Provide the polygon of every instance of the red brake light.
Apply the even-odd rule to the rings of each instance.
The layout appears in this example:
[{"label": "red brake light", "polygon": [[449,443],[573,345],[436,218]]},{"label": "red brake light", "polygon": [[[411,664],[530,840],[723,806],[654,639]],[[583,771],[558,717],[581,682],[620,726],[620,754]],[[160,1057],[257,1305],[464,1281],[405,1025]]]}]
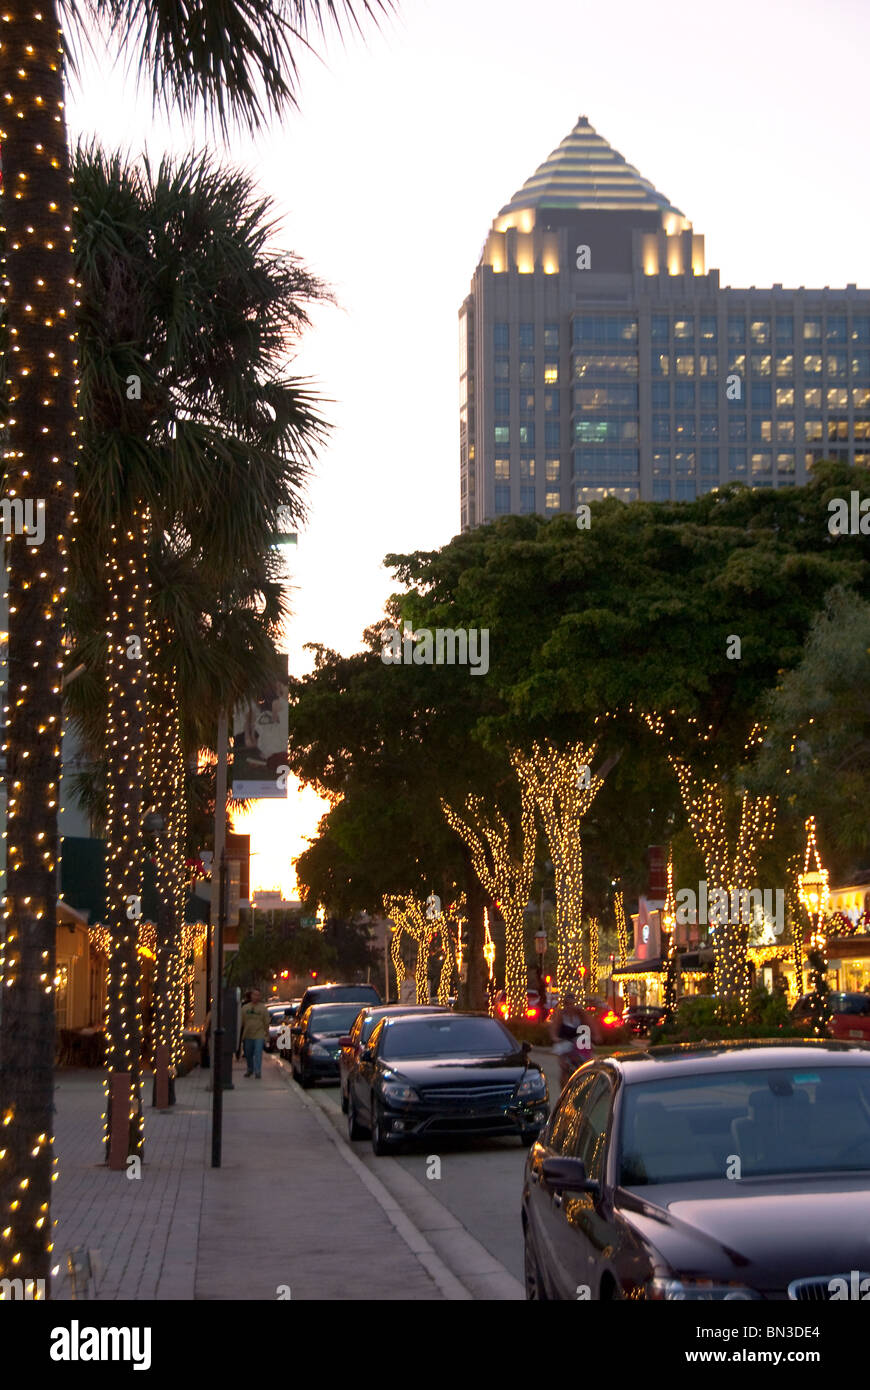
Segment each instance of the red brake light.
[{"label": "red brake light", "polygon": [[533,1007],[531,1008],[527,1008],[526,1013],[526,1017],[533,1020],[537,1018],[538,1014],[538,1010]]},{"label": "red brake light", "polygon": [[608,1010],[608,1012],[602,1017],[602,1023],[608,1026],[614,1026],[622,1023],[622,1018],[612,1010]]}]

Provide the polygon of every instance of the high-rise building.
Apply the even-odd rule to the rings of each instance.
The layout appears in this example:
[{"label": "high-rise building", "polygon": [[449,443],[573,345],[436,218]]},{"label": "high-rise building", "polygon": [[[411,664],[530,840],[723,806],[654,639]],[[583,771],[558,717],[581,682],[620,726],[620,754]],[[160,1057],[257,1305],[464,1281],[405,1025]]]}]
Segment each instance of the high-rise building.
[{"label": "high-rise building", "polygon": [[870,465],[870,292],[849,284],[844,289],[722,288],[717,270],[705,270],[703,240],[683,213],[654,188],[581,117],[572,131],[495,218],[460,316],[461,517],[463,530],[507,512],[553,515],[595,498],[686,500],[733,479],[755,486],[791,486],[805,481],[808,467],[823,457]]}]

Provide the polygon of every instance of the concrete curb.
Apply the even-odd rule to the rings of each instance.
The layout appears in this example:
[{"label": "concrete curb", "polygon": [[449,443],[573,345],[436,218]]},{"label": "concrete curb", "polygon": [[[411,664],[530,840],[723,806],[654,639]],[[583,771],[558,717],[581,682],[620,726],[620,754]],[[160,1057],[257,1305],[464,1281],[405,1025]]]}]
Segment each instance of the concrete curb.
[{"label": "concrete curb", "polygon": [[324,1109],[294,1082],[290,1070],[276,1057],[275,1062],[285,1084],[305,1107],[309,1109],[322,1129],[326,1132],[341,1156],[379,1205],[393,1226],[446,1299],[450,1301],[471,1301],[473,1296],[465,1286],[450,1270],[423,1235],[405,1214],[399,1204],[382,1182],[369,1171],[341,1137]]}]

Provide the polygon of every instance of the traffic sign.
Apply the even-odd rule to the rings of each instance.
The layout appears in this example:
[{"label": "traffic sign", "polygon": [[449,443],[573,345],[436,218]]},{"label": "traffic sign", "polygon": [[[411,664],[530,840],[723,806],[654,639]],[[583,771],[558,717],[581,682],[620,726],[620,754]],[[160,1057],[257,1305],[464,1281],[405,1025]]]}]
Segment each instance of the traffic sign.
[{"label": "traffic sign", "polygon": [[538,931],[535,935],[535,948],[536,952],[539,956],[543,956],[547,950],[548,942],[548,938],[545,931]]}]

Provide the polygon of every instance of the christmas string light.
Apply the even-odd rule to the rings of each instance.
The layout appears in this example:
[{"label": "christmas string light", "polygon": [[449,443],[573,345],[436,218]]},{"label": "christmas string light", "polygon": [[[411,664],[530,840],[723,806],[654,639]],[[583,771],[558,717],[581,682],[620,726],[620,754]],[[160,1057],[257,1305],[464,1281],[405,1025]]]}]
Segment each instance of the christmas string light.
[{"label": "christmas string light", "polygon": [[616,923],[619,959],[619,965],[624,966],[628,958],[629,940],[623,890],[617,889],[614,894],[614,912]]}]

